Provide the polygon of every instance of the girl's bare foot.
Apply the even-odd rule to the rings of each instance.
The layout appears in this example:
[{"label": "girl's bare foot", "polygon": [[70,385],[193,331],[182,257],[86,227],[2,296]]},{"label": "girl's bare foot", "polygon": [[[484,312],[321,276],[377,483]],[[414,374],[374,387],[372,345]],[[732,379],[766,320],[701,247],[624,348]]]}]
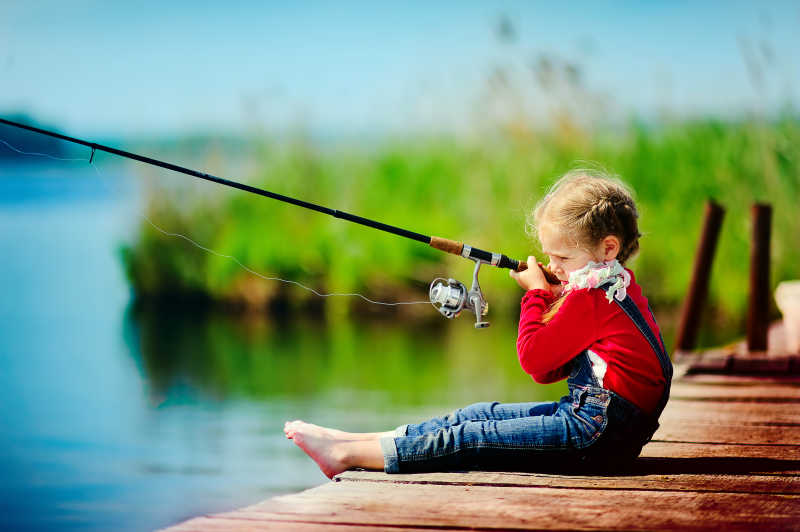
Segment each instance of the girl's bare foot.
[{"label": "girl's bare foot", "polygon": [[348,469],[347,456],[347,445],[352,442],[329,437],[324,431],[316,430],[317,427],[309,424],[301,423],[294,426],[291,438],[299,447],[315,461],[325,475],[331,479],[336,475]]},{"label": "girl's bare foot", "polygon": [[384,459],[380,441],[381,437],[392,433],[368,433],[360,434],[348,433],[334,429],[329,429],[297,420],[286,423],[284,430],[287,437],[291,439],[315,461],[325,475],[330,478],[352,467],[360,467],[379,470],[384,468]]},{"label": "girl's bare foot", "polygon": [[300,426],[305,427],[305,430],[319,434],[323,434],[330,438],[352,441],[357,440],[377,440],[383,437],[390,437],[394,435],[394,431],[381,432],[377,433],[355,433],[347,432],[336,429],[320,426],[299,420],[285,422],[284,431],[288,439],[292,439],[294,434]]}]

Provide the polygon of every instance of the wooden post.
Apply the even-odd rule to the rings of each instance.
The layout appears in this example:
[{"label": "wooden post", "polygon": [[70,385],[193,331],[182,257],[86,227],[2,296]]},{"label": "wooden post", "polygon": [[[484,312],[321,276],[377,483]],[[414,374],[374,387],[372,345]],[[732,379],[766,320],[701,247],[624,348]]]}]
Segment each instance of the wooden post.
[{"label": "wooden post", "polygon": [[770,303],[771,297],[769,291],[771,221],[772,207],[767,204],[754,204],[751,209],[751,215],[753,224],[750,260],[750,270],[749,303],[747,325],[747,347],[749,352],[762,351],[767,351],[767,337]]},{"label": "wooden post", "polygon": [[690,351],[695,348],[701,315],[707,297],[710,273],[721,227],[725,212],[723,208],[710,198],[706,203],[704,224],[696,253],[694,267],[688,293],[683,307],[675,345],[678,351]]}]

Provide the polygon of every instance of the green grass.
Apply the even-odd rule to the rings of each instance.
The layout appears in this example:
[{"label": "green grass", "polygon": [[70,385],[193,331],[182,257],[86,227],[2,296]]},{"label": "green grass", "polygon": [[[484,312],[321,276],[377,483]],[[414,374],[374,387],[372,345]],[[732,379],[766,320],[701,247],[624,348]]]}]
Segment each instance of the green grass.
[{"label": "green grass", "polygon": [[[655,127],[633,122],[622,130],[591,133],[565,129],[542,132],[518,129],[470,140],[443,137],[387,140],[369,149],[317,149],[303,141],[281,144],[264,142],[258,157],[258,170],[248,182],[266,189],[427,234],[461,240],[481,248],[523,258],[538,250],[524,233],[526,214],[557,177],[585,161],[598,163],[621,176],[635,190],[643,235],[640,254],[629,263],[656,309],[673,310],[680,306],[687,290],[706,200],[713,197],[727,209],[712,276],[710,303],[713,324],[723,328],[739,328],[746,312],[750,235],[750,206],[755,200],[773,205],[772,286],[781,280],[800,277],[797,202],[800,195],[800,120],[788,115],[773,122],[708,120],[677,122]],[[261,197],[192,181],[177,191],[153,190],[148,203],[148,215],[168,231],[180,232],[267,275],[299,281],[325,292],[362,292],[370,297],[402,300],[425,298],[427,285],[437,275],[470,281],[471,263],[412,241]],[[122,259],[134,290],[141,298],[190,295],[258,308],[279,300],[293,309],[322,304],[331,317],[367,309],[362,301],[349,298],[318,299],[305,290],[252,276],[231,261],[205,253],[183,241],[162,235],[144,223],[136,240],[122,247]],[[485,267],[480,279],[494,316],[514,313],[521,293],[505,272]],[[420,306],[418,312],[435,315],[429,307]]]}]

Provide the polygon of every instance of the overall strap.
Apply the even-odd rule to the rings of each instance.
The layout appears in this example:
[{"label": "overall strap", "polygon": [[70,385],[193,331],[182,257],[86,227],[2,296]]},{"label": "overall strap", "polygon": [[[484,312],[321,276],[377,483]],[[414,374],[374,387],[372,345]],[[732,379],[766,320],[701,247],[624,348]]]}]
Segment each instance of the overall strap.
[{"label": "overall strap", "polygon": [[[663,346],[663,339],[659,333],[660,343],[637,306],[630,296],[626,296],[622,302],[615,298],[613,299],[633,322],[651,346],[659,361],[665,381],[665,387],[657,407],[655,414],[657,420],[662,412],[668,401],[673,373],[673,368],[670,359]],[[652,310],[648,307],[652,318]]]}]

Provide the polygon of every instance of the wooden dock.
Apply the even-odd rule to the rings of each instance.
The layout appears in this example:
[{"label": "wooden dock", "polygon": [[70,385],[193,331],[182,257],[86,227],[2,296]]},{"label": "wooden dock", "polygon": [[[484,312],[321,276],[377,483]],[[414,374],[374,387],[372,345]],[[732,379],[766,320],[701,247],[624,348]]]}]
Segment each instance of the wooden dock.
[{"label": "wooden dock", "polygon": [[800,530],[800,376],[688,375],[674,381],[671,399],[662,416],[662,426],[640,456],[633,470],[615,476],[567,475],[511,472],[473,472],[387,475],[381,472],[351,471],[340,475],[332,482],[292,495],[276,497],[237,511],[195,518],[167,529],[171,532],[284,530],[289,531],[450,530],[663,529],[678,530]]}]

